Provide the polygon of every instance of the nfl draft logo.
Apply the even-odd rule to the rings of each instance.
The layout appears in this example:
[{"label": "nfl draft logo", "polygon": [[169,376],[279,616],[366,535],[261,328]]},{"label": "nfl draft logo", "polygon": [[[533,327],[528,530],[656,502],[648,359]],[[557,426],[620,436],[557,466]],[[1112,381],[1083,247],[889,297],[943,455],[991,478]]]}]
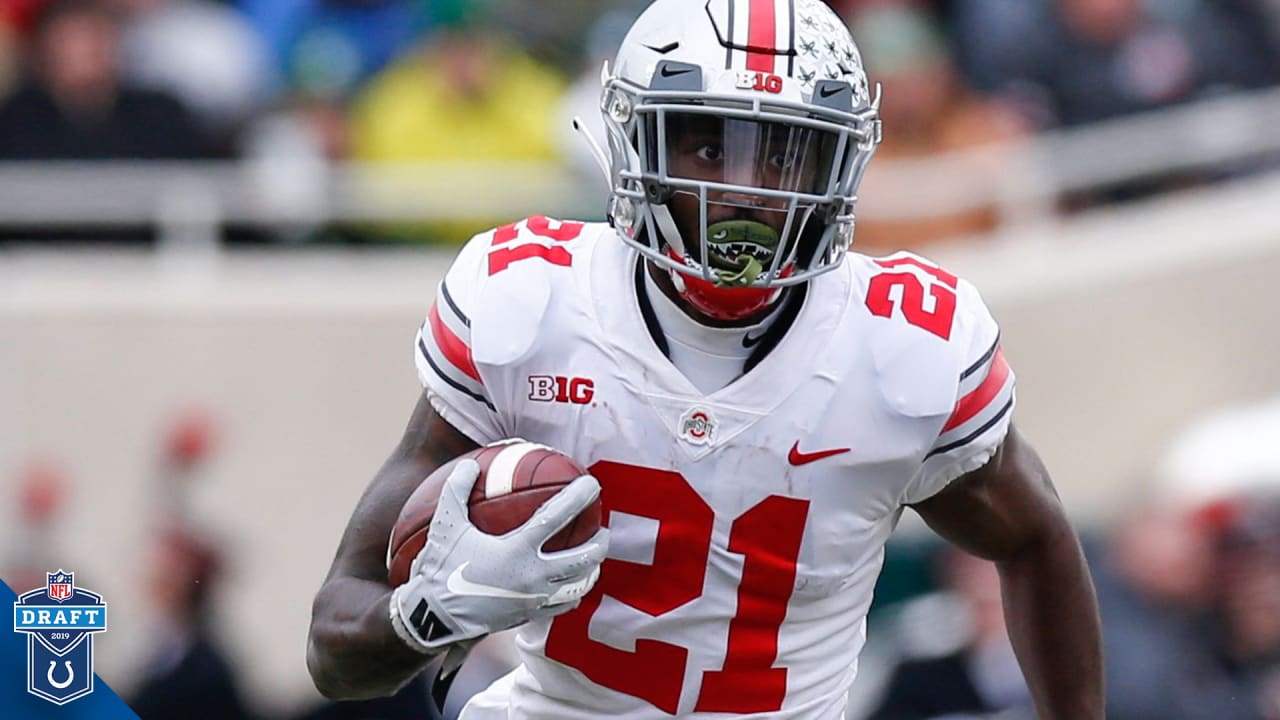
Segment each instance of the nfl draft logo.
[{"label": "nfl draft logo", "polygon": [[680,419],[680,436],[686,441],[695,445],[706,445],[713,441],[716,427],[716,423],[710,412],[702,408],[695,407],[685,412]]},{"label": "nfl draft logo", "polygon": [[63,705],[93,692],[94,686],[92,635],[106,630],[106,605],[101,595],[74,585],[74,573],[59,570],[48,574],[46,586],[22,594],[14,604],[14,631],[28,634],[28,692],[57,705]]}]

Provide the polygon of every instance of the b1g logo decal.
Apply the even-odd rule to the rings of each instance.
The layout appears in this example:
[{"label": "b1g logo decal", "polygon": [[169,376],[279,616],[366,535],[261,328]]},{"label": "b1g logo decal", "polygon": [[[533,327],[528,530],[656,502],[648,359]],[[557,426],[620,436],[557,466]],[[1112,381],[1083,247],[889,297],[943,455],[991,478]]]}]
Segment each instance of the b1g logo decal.
[{"label": "b1g logo decal", "polygon": [[783,81],[780,76],[765,72],[745,70],[737,72],[736,83],[737,88],[777,94],[781,93],[783,89]]},{"label": "b1g logo decal", "polygon": [[14,604],[14,631],[28,634],[28,692],[57,705],[63,705],[94,692],[93,650],[93,634],[105,631],[107,607],[101,595],[74,585],[74,573],[59,570],[48,574],[46,586],[22,594]]},{"label": "b1g logo decal", "polygon": [[592,380],[588,378],[544,375],[533,375],[528,377],[530,389],[528,399],[534,401],[579,404],[586,404],[591,402],[594,396],[594,385]]},{"label": "b1g logo decal", "polygon": [[691,444],[700,445],[708,444],[713,441],[716,428],[716,422],[710,412],[702,408],[695,407],[684,413],[680,419],[680,434],[683,439]]}]

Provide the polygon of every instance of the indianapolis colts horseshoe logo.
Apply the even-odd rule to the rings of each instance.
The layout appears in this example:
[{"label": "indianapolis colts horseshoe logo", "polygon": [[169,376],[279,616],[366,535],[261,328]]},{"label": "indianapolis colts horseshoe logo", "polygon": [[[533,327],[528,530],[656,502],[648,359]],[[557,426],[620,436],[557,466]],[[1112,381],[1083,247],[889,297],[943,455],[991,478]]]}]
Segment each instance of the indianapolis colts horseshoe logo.
[{"label": "indianapolis colts horseshoe logo", "polygon": [[54,679],[54,673],[56,665],[56,661],[50,660],[47,675],[47,679],[50,685],[60,690],[66,688],[71,685],[75,678],[75,672],[71,661],[64,661],[66,672],[66,680],[60,682]]}]

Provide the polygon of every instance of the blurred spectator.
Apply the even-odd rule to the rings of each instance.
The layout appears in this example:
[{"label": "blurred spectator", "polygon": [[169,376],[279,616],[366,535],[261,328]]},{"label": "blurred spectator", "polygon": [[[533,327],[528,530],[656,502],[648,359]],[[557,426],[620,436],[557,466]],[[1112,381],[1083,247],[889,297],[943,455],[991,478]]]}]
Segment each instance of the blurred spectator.
[{"label": "blurred spectator", "polygon": [[55,525],[59,511],[66,504],[68,480],[65,471],[51,459],[37,458],[29,462],[16,477],[17,503],[18,514],[15,521],[4,524],[5,553],[0,557],[0,576],[17,594],[44,585],[46,581],[45,573],[54,568],[60,555],[59,538]]},{"label": "blurred spectator", "polygon": [[1209,676],[1206,691],[1192,696],[1195,717],[1231,717],[1243,720],[1280,720],[1280,496],[1244,497],[1217,539],[1214,569],[1214,612],[1217,625],[1215,648],[1218,674]]},{"label": "blurred spectator", "polygon": [[0,25],[10,29],[16,35],[25,35],[34,27],[39,11],[49,0],[3,0],[0,4]]},{"label": "blurred spectator", "polygon": [[973,190],[976,184],[1000,180],[1001,156],[993,154],[978,161],[953,166],[955,172],[944,177],[921,178],[890,174],[905,166],[897,161],[924,159],[940,153],[977,147],[1024,136],[1024,127],[1016,115],[998,103],[977,96],[963,85],[948,55],[945,39],[930,17],[921,10],[904,7],[881,7],[866,11],[851,22],[872,81],[883,84],[881,111],[885,135],[862,185],[856,239],[858,250],[872,254],[917,247],[942,239],[991,231],[999,221],[995,208],[987,205],[954,210],[946,207]]},{"label": "blurred spectator", "polygon": [[1052,0],[954,0],[952,11],[952,39],[959,67],[971,85],[982,92],[999,92],[1005,98],[1037,102],[1024,108],[1035,124],[1041,126],[1048,124],[1041,90],[1037,91],[1030,83],[1042,59],[1053,52],[1053,33],[1046,30],[1054,25]]},{"label": "blurred spectator", "polygon": [[1231,90],[1257,88],[1280,82],[1280,51],[1259,0],[1189,0],[1179,3],[1144,3],[1140,0],[1056,0],[1054,22],[1044,27],[1051,37],[1047,53],[1040,59],[1030,79],[1045,89],[1049,115],[1062,125],[1078,125]]},{"label": "blurred spectator", "polygon": [[1094,574],[1102,610],[1108,677],[1108,714],[1115,720],[1280,719],[1280,675],[1280,588],[1280,519],[1275,498],[1280,497],[1280,451],[1275,442],[1280,424],[1280,399],[1272,399],[1211,414],[1176,437],[1145,496],[1151,499],[1123,516],[1111,537],[1104,561],[1096,565]]},{"label": "blurred spectator", "polygon": [[521,0],[467,0],[484,3],[487,15],[530,54],[568,73],[576,71],[590,50],[590,45],[596,38],[589,37],[604,16],[616,13],[635,19],[653,0],[556,0],[553,12],[549,12],[550,6]]},{"label": "blurred spectator", "polygon": [[1102,610],[1107,676],[1108,716],[1117,720],[1173,720],[1192,717],[1185,708],[1188,693],[1197,692],[1185,683],[1202,672],[1210,657],[1204,635],[1204,615],[1207,605],[1211,556],[1209,528],[1186,509],[1159,500],[1126,513],[1110,538],[1104,561],[1095,565],[1094,577]]},{"label": "blurred spectator", "polygon": [[235,0],[238,6],[267,45],[281,76],[287,78],[291,86],[308,95],[334,98],[356,92],[357,86],[410,49],[438,17],[449,18],[459,12],[470,0]]},{"label": "blurred spectator", "polygon": [[299,243],[360,241],[366,238],[353,229],[324,220],[328,188],[328,171],[332,164],[346,160],[349,155],[349,125],[344,107],[334,100],[315,96],[299,96],[286,105],[258,118],[247,130],[242,138],[241,151],[257,185],[259,201],[284,212],[296,220],[275,227],[272,234],[275,241],[295,244]]},{"label": "blurred spectator", "polygon": [[941,569],[945,587],[960,599],[967,624],[967,638],[959,648],[935,657],[909,658],[896,667],[889,681],[885,696],[868,720],[926,720],[930,718],[984,716],[999,712],[1030,710],[1031,700],[1009,641],[1003,613],[999,577],[993,564],[952,548],[942,550]]},{"label": "blurred spectator", "polygon": [[440,36],[423,52],[413,54],[391,66],[374,80],[354,106],[354,145],[357,158],[372,161],[455,160],[492,160],[515,161],[555,157],[552,111],[564,91],[564,83],[556,73],[475,27],[459,27]]},{"label": "blurred spectator", "polygon": [[29,22],[24,6],[16,3],[8,4],[0,4],[0,98],[7,94],[18,73],[20,39],[25,27]]},{"label": "blurred spectator", "polygon": [[176,522],[163,527],[155,533],[144,568],[146,596],[153,604],[149,612],[157,626],[150,634],[154,645],[137,687],[127,702],[142,720],[168,720],[172,718],[191,720],[242,720],[252,717],[242,701],[230,662],[218,644],[212,620],[213,601],[219,588],[223,566],[222,553],[215,544]]},{"label": "blurred spectator", "polygon": [[40,15],[23,83],[0,105],[0,159],[101,159],[116,158],[159,159],[193,158],[205,153],[205,144],[186,109],[168,94],[135,88],[122,81],[119,63],[119,28],[113,16],[99,4],[85,0],[63,0],[50,6]]},{"label": "blurred spectator", "polygon": [[1275,500],[1226,500],[1194,507],[1161,499],[1126,515],[1112,535],[1104,562],[1097,566],[1094,573],[1103,614],[1107,671],[1108,717],[1117,720],[1200,720],[1211,717],[1238,720],[1275,720],[1280,717],[1280,510]]},{"label": "blurred spectator", "polygon": [[275,87],[274,67],[263,42],[239,12],[224,5],[206,0],[109,0],[126,17],[123,44],[124,70],[128,78],[140,86],[167,91],[178,97],[191,109],[206,131],[215,136],[223,148],[228,148],[232,132],[265,102]]},{"label": "blurred spectator", "polygon": [[[565,83],[555,72],[528,57],[516,46],[503,42],[474,24],[477,18],[467,18],[439,36],[425,49],[393,64],[374,79],[352,109],[352,140],[355,159],[371,162],[452,161],[489,161],[516,162],[554,159],[558,155],[554,123],[570,121],[555,114]],[[477,218],[474,222],[439,224],[424,231],[438,239],[461,241],[492,221]],[[503,179],[494,177],[494,188],[500,187]]]}]

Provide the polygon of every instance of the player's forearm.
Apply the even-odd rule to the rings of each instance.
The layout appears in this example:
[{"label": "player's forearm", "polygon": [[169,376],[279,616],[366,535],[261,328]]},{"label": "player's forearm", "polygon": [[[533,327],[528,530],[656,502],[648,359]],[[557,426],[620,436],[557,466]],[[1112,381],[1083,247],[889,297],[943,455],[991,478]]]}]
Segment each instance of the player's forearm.
[{"label": "player's forearm", "polygon": [[1064,522],[1013,559],[998,563],[1009,633],[1041,720],[1101,720],[1104,716],[1104,689],[1100,621],[1094,588],[1074,531]]},{"label": "player's forearm", "polygon": [[420,672],[430,658],[408,647],[395,634],[388,616],[390,591],[384,584],[348,577],[328,579],[315,598],[307,651],[307,665],[317,689],[327,698],[347,700],[391,695]]}]

